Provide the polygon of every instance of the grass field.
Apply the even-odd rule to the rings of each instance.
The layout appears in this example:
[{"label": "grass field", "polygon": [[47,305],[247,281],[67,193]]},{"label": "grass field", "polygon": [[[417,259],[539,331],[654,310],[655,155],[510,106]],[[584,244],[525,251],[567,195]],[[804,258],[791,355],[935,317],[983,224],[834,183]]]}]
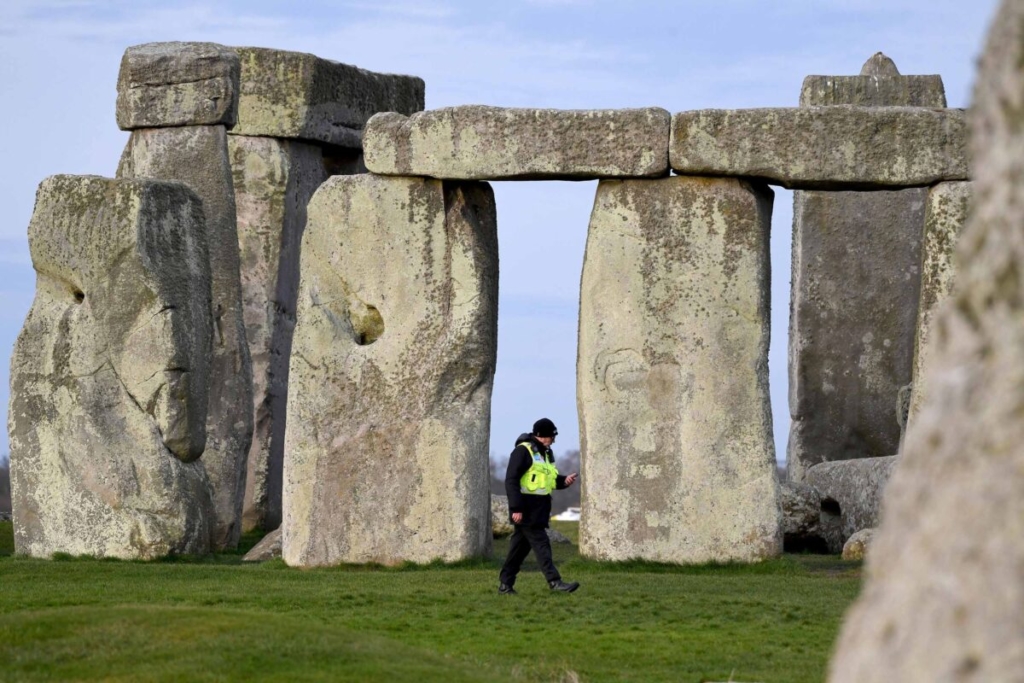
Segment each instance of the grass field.
[{"label": "grass field", "polygon": [[[236,680],[413,681],[821,681],[841,617],[860,587],[860,565],[820,556],[792,556],[753,566],[670,567],[640,563],[600,564],[579,559],[574,546],[556,545],[556,560],[566,578],[582,581],[576,594],[550,594],[536,566],[529,564],[517,583],[518,597],[496,595],[498,560],[393,569],[351,567],[310,570],[289,569],[280,560],[258,565],[240,564],[240,554],[149,563],[72,559],[44,561],[13,557],[11,523],[0,523],[0,680],[221,681]],[[575,523],[556,524],[575,542]],[[495,541],[495,558],[503,558],[508,542]]]}]

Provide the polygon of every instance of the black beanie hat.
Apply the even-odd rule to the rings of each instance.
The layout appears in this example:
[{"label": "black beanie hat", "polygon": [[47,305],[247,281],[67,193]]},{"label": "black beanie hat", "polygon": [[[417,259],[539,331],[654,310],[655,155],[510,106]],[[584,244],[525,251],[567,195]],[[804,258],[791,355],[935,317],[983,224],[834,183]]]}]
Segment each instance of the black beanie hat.
[{"label": "black beanie hat", "polygon": [[558,433],[555,425],[549,418],[542,418],[533,424],[533,435],[543,437],[552,437],[557,436]]}]

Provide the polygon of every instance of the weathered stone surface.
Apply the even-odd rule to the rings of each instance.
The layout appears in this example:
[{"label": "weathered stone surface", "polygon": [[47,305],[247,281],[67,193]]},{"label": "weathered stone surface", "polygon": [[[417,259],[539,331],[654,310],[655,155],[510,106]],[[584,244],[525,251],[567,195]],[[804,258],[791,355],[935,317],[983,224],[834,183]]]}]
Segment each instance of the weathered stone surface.
[{"label": "weathered stone surface", "polygon": [[670,159],[672,169],[683,175],[735,176],[754,178],[796,189],[861,190],[924,186],[945,180],[968,180],[968,163],[966,151],[966,116],[964,110],[891,107],[826,106],[822,107],[731,110],[703,110],[678,113],[673,117]]},{"label": "weathered stone surface", "polygon": [[793,271],[789,345],[790,401],[791,422],[787,460],[788,478],[801,482],[807,468],[820,462],[890,455],[898,451],[900,431],[893,406],[900,387],[911,381],[920,281],[920,246],[927,192],[926,188],[896,192],[827,193],[803,192],[794,193]]},{"label": "weathered stone surface", "polygon": [[844,561],[857,561],[864,560],[867,555],[874,533],[874,529],[862,529],[851,536],[843,546],[841,556]]},{"label": "weathered stone surface", "polygon": [[282,551],[282,529],[279,527],[265,535],[242,559],[243,562],[262,562],[281,557]]},{"label": "weathered stone surface", "polygon": [[18,553],[45,558],[57,552],[112,557],[149,559],[173,553],[203,553],[209,549],[210,502],[207,477],[199,458],[204,452],[211,335],[209,263],[200,198],[182,185],[145,181],[121,181],[89,176],[54,176],[41,183],[29,229],[30,250],[37,275],[37,294],[12,354],[9,426],[15,545]]},{"label": "weathered stone surface", "polygon": [[213,548],[236,547],[240,534],[242,504],[245,486],[246,460],[253,433],[252,369],[245,334],[240,293],[239,254],[234,196],[225,129],[221,126],[193,126],[189,127],[144,129],[133,132],[118,172],[119,177],[150,178],[182,182],[194,190],[203,201],[211,267],[214,337],[210,375],[210,402],[207,417],[207,444],[202,460],[213,488],[214,518],[211,530]]},{"label": "weathered stone surface", "polygon": [[675,177],[656,180],[602,181],[591,218],[582,280],[577,378],[584,504],[579,544],[583,555],[604,560],[643,559],[668,562],[753,561],[780,554],[783,544],[768,387],[769,284],[768,237],[772,203],[772,191],[736,180]]},{"label": "weathered stone surface", "polygon": [[866,528],[875,528],[878,523],[882,498],[891,474],[897,463],[897,456],[882,457],[821,463],[808,469],[805,474],[805,481],[819,492],[822,502],[821,533],[829,545],[830,552],[839,553],[847,539],[856,532]]},{"label": "weathered stone surface", "polygon": [[123,56],[118,80],[116,114],[118,126],[123,130],[190,125],[234,125],[237,117],[240,67],[238,55],[230,48],[211,43],[181,42],[161,42],[129,47]]},{"label": "weathered stone surface", "polygon": [[491,494],[491,514],[492,536],[498,538],[510,535],[514,532],[514,528],[509,519],[508,501],[507,496],[496,495]]},{"label": "weathered stone surface", "polygon": [[363,141],[366,165],[371,172],[387,175],[412,175],[448,179],[578,179],[633,177],[660,177],[668,174],[669,113],[663,109],[587,110],[519,109],[470,105],[427,111],[407,117],[393,113],[378,114],[368,123]]},{"label": "weathered stone surface", "polygon": [[235,49],[241,60],[241,77],[238,122],[231,134],[308,140],[359,149],[362,129],[372,115],[387,110],[410,115],[424,108],[425,86],[423,80],[417,77],[377,73],[303,53],[262,48],[240,47]]},{"label": "weathered stone surface", "polygon": [[821,535],[820,521],[821,513],[821,495],[814,487],[796,482],[785,481],[780,483],[780,495],[782,518],[784,551],[789,552],[828,552],[827,544]]},{"label": "weathered stone surface", "polygon": [[496,353],[497,279],[497,237],[493,194],[486,184],[361,175],[331,177],[310,201],[303,243],[298,312],[291,359],[284,479],[284,559],[289,565],[450,560],[487,554],[491,543],[488,452],[490,400]]},{"label": "weathered stone surface", "polygon": [[877,53],[865,63],[859,76],[829,76],[813,75],[805,77],[800,96],[800,106],[848,105],[946,108],[947,104],[942,77],[937,75],[901,75],[893,61],[881,53]]},{"label": "weathered stone surface", "polygon": [[[794,202],[792,298],[789,344],[791,428],[787,460],[789,479],[800,480],[806,468],[823,461],[885,456],[898,452],[902,428],[893,411],[894,399],[911,380],[920,277],[922,225],[924,221],[927,189],[913,189],[893,192],[795,192]],[[800,106],[844,104],[867,106],[909,105],[927,107],[945,107],[945,93],[940,77],[899,76],[894,63],[879,52],[865,64],[860,77],[807,77]],[[831,89],[821,86],[821,79],[836,86]]]},{"label": "weathered stone surface", "polygon": [[933,325],[932,320],[938,306],[951,295],[955,281],[954,253],[963,227],[967,222],[973,197],[973,184],[968,181],[935,185],[929,192],[922,246],[922,266],[920,299],[915,344],[913,369],[914,385],[910,403],[910,414],[907,421],[919,412],[927,391],[926,376],[923,370],[928,354],[928,347]]},{"label": "weathered stone surface", "polygon": [[236,204],[241,273],[241,294],[246,334],[253,370],[254,434],[248,456],[243,513],[243,530],[277,528],[281,522],[281,496],[289,362],[295,320],[299,275],[299,251],[306,220],[306,207],[314,192],[327,177],[321,147],[301,142],[261,137],[230,136],[228,140]]},{"label": "weathered stone surface", "polygon": [[972,109],[972,151],[976,172],[973,214],[959,244],[957,281],[950,305],[941,306],[933,322],[931,353],[924,372],[928,388],[922,407],[910,425],[902,458],[886,493],[884,517],[867,559],[867,580],[857,604],[848,612],[831,667],[830,680],[836,683],[886,681],[1018,681],[1024,668],[1024,444],[1024,424],[1020,409],[1024,379],[1024,286],[1020,277],[1024,256],[1020,225],[1024,224],[1024,136],[1021,125],[1024,106],[1024,0],[1005,0],[994,19],[978,77]]}]

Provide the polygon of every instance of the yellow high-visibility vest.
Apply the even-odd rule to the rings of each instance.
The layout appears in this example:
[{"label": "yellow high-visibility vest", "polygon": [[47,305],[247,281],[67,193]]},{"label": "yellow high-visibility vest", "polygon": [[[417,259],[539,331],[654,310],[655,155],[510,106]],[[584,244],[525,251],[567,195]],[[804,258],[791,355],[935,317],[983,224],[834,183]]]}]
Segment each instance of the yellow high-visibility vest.
[{"label": "yellow high-visibility vest", "polygon": [[531,456],[532,462],[530,469],[521,477],[520,484],[522,493],[532,495],[549,495],[556,489],[558,472],[553,462],[548,460],[547,455],[536,451],[530,442],[523,442],[517,445],[525,446]]}]

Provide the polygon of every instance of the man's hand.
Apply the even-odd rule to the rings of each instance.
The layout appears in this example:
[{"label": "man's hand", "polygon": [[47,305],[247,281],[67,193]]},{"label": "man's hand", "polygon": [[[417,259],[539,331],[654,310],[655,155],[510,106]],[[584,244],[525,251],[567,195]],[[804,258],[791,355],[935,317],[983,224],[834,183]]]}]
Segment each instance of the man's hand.
[{"label": "man's hand", "polygon": [[523,517],[523,512],[514,512],[511,516],[514,524],[521,524]]},{"label": "man's hand", "polygon": [[565,477],[565,482],[566,486],[570,486],[576,481],[578,477],[578,473],[574,472],[574,473],[570,474]]}]

